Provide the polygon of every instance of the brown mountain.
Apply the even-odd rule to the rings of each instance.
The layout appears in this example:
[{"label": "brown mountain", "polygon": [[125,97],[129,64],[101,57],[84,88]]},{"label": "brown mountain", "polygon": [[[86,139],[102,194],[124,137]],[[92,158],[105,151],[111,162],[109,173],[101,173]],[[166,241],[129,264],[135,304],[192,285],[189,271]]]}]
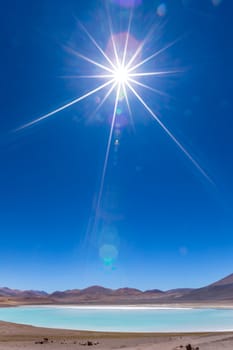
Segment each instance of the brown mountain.
[{"label": "brown mountain", "polygon": [[132,296],[134,296],[132,295],[137,296],[142,294],[142,291],[138,289],[130,288],[126,287],[124,288],[120,288],[114,291],[112,291],[112,294],[116,296],[125,296],[127,295]]},{"label": "brown mountain", "polygon": [[86,295],[99,296],[106,296],[112,293],[112,289],[107,288],[100,286],[92,286],[87,288],[86,288],[80,291],[81,295]]},{"label": "brown mountain", "polygon": [[226,277],[210,285],[213,286],[220,286],[233,284],[233,274],[231,274]]},{"label": "brown mountain", "polygon": [[224,278],[205,287],[197,289],[194,289],[184,295],[181,295],[179,299],[182,301],[193,301],[193,300],[201,302],[212,302],[216,301],[221,302],[233,302],[233,274],[230,275]]},{"label": "brown mountain", "polygon": [[151,289],[153,290],[148,290],[144,291],[144,294],[153,294],[151,293],[156,294],[162,294],[167,293],[163,291],[158,289]]},{"label": "brown mountain", "polygon": [[2,287],[1,289],[0,287],[0,296],[7,297],[36,297],[34,296],[42,297],[42,296],[44,297],[48,295],[49,294],[43,291],[27,290],[23,291],[16,289],[11,289],[6,287]]},{"label": "brown mountain", "polygon": [[7,304],[23,303],[28,304],[78,304],[144,304],[181,303],[209,303],[222,302],[229,303],[233,303],[233,274],[232,274],[224,278],[207,286],[198,289],[182,288],[163,291],[156,289],[143,291],[133,288],[126,288],[112,289],[99,286],[93,286],[83,289],[77,289],[62,291],[57,291],[51,294],[41,291],[36,291],[30,290],[22,291],[5,287],[0,289],[0,305]]},{"label": "brown mountain", "polygon": [[122,288],[114,290],[109,288],[105,288],[101,286],[92,286],[81,290],[69,290],[62,292],[56,292],[51,294],[50,297],[54,302],[80,303],[97,302],[106,303],[123,302],[129,301],[129,299],[133,299],[138,296],[144,293],[138,289],[128,288]]}]

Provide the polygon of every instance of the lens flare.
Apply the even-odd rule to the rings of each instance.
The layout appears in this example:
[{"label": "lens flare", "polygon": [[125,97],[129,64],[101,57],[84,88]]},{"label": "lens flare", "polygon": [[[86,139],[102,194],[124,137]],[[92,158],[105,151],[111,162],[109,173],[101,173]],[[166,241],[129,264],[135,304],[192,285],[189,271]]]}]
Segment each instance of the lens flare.
[{"label": "lens flare", "polygon": [[141,4],[142,0],[111,0],[115,3],[124,8],[131,8],[139,6]]}]

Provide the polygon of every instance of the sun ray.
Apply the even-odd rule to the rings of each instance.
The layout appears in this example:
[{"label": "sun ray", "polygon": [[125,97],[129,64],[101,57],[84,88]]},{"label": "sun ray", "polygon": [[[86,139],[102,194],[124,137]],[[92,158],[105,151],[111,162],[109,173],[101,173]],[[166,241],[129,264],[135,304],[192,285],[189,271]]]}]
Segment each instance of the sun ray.
[{"label": "sun ray", "polygon": [[122,65],[124,68],[125,64],[126,56],[128,47],[128,43],[131,30],[132,19],[133,15],[133,7],[132,7],[130,12],[129,19],[128,28],[126,34],[126,38],[124,48],[122,61]]},{"label": "sun ray", "polygon": [[123,92],[125,97],[126,103],[128,110],[130,118],[131,124],[133,128],[134,132],[135,131],[135,127],[134,125],[132,112],[128,96],[127,91],[125,84],[122,84]]},{"label": "sun ray", "polygon": [[127,90],[125,86],[125,84],[122,84],[123,93],[125,98],[127,107],[130,114],[131,116],[132,114],[132,113],[128,97]]},{"label": "sun ray", "polygon": [[132,66],[130,65],[134,62],[130,62],[127,66],[128,70],[129,68],[129,73],[134,70],[140,67],[146,63],[157,57],[159,55],[164,52],[168,49],[173,46],[183,38],[183,36],[178,38],[172,42],[168,44],[164,47],[157,51],[153,54],[149,56],[134,66]]},{"label": "sun ray", "polygon": [[30,122],[23,125],[16,129],[15,130],[15,131],[19,131],[23,129],[27,128],[52,116],[62,111],[79,102],[90,96],[99,91],[103,89],[114,82],[113,78],[112,80],[111,80],[92,90],[78,98],[56,109],[51,112],[44,115]]},{"label": "sun ray", "polygon": [[110,130],[108,140],[106,152],[104,162],[99,191],[97,201],[95,217],[94,224],[94,230],[95,230],[99,214],[101,201],[102,197],[105,180],[107,168],[109,157],[112,140],[113,132],[115,124],[117,108],[118,107],[120,91],[120,85],[118,85],[116,95],[114,106],[113,116],[112,118]]},{"label": "sun ray", "polygon": [[154,76],[158,76],[167,75],[176,74],[182,72],[182,70],[169,70],[165,71],[161,71],[151,72],[146,72],[130,73],[129,72],[128,77],[141,77]]},{"label": "sun ray", "polygon": [[64,76],[60,76],[61,78],[70,79],[99,79],[112,78],[113,80],[114,76],[113,74],[97,74],[95,75],[72,75]]},{"label": "sun ray", "polygon": [[162,91],[151,87],[151,86],[144,84],[134,79],[130,78],[129,81],[130,82],[131,82],[146,89],[147,89],[160,95],[170,97],[169,95]]},{"label": "sun ray", "polygon": [[[132,65],[133,63],[139,55],[142,50],[146,44],[150,39],[150,38],[153,34],[155,32],[156,26],[154,25],[148,32],[144,39],[138,47],[127,64],[126,67],[128,70]],[[166,22],[164,22],[164,25],[162,27],[166,25]]]},{"label": "sun ray", "polygon": [[[100,184],[100,188],[97,197],[97,203],[95,206],[95,213],[94,217],[90,217],[86,233],[85,240],[83,243],[85,247],[85,242],[87,242],[91,233],[94,231],[98,222],[98,217],[100,206],[103,190],[105,179],[106,172],[110,149],[113,131],[114,130],[110,130],[105,158],[102,173]],[[118,83],[114,83],[110,88],[101,102],[101,104],[97,107],[93,113],[93,115],[101,108],[114,89]],[[114,109],[115,113],[116,114],[117,105]],[[116,102],[118,97],[116,95]],[[114,122],[115,124],[115,119]]]},{"label": "sun ray", "polygon": [[131,67],[133,63],[137,58],[145,45],[154,31],[154,28],[151,28],[151,29],[148,33],[144,39],[138,46],[135,52],[132,56],[128,63],[126,65],[126,69],[129,69]]},{"label": "sun ray", "polygon": [[116,66],[119,66],[120,64],[119,58],[117,50],[115,41],[113,35],[112,30],[111,33],[111,40],[113,47],[115,57],[116,61]]},{"label": "sun ray", "polygon": [[111,65],[113,69],[115,68],[113,63],[106,53],[104,52],[100,46],[96,41],[94,38],[84,26],[79,20],[78,23],[79,25],[89,38],[95,46],[108,62]]},{"label": "sun ray", "polygon": [[209,181],[213,184],[213,182],[210,178],[198,163],[188,152],[184,147],[170,131],[161,121],[158,117],[146,103],[133,87],[132,87],[130,83],[127,83],[128,88],[131,90],[140,102],[149,113],[157,122],[168,135],[175,143],[186,156],[192,163],[201,174]]},{"label": "sun ray", "polygon": [[113,30],[112,27],[113,29],[111,18],[109,11],[109,6],[107,5],[106,7],[107,11],[108,23],[109,25],[110,37],[113,47],[114,54],[116,62],[115,67],[116,69],[116,65],[118,67],[120,65],[119,58],[117,50],[116,44],[114,40],[113,34]]},{"label": "sun ray", "polygon": [[115,72],[114,71],[108,67],[96,61],[95,61],[88,57],[82,54],[81,54],[73,49],[68,47],[69,48],[65,48],[74,55],[80,58],[81,58],[87,62],[91,63],[96,66],[111,73]]},{"label": "sun ray", "polygon": [[95,110],[94,110],[89,119],[97,113],[106,101],[111,94],[112,92],[116,87],[117,83],[113,83],[113,84],[109,89],[100,103]]}]

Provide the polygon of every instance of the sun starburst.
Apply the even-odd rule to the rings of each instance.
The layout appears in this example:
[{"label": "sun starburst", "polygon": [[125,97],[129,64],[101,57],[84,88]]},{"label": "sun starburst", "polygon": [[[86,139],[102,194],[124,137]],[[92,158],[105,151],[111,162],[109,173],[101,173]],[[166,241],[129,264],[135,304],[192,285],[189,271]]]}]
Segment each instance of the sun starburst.
[{"label": "sun starburst", "polygon": [[127,83],[129,79],[129,72],[127,68],[122,65],[118,66],[114,72],[114,78],[115,82],[116,82],[121,85]]},{"label": "sun starburst", "polygon": [[17,130],[21,130],[34,125],[84,100],[102,90],[107,89],[107,91],[97,108],[100,109],[107,100],[111,94],[115,94],[113,105],[113,110],[107,146],[97,203],[96,215],[98,215],[98,211],[100,204],[112,141],[114,129],[116,122],[118,107],[119,103],[124,99],[126,103],[130,117],[133,119],[132,111],[130,106],[131,102],[128,95],[129,93],[134,96],[148,113],[159,125],[163,130],[173,141],[176,145],[203,176],[211,182],[211,180],[204,170],[161,120],[151,106],[145,101],[140,93],[140,89],[150,90],[156,93],[162,93],[153,86],[141,82],[141,78],[150,78],[172,74],[178,71],[164,70],[157,70],[147,71],[143,69],[147,63],[153,60],[176,43],[177,39],[145,58],[141,59],[141,54],[147,41],[149,36],[139,43],[130,35],[132,16],[130,16],[128,28],[127,32],[113,35],[110,22],[110,39],[106,49],[104,51],[90,32],[81,24],[79,24],[91,42],[102,56],[102,60],[96,60],[92,57],[89,57],[70,48],[66,48],[70,53],[94,67],[97,73],[93,74],[74,76],[72,78],[81,78],[98,80],[102,83],[86,93],[46,114],[19,127]]}]

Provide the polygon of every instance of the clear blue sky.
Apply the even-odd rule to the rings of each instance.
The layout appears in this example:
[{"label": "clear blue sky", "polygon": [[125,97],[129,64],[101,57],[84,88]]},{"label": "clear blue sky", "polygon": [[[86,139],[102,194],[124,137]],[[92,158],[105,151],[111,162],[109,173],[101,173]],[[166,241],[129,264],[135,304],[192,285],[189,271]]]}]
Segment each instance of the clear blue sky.
[{"label": "clear blue sky", "polygon": [[[153,110],[212,179],[213,184],[203,176],[134,98],[130,96],[134,125],[133,129],[128,113],[124,114],[125,122],[120,129],[119,146],[111,148],[98,221],[95,230],[92,224],[104,160],[113,104],[111,97],[97,114],[92,114],[103,95],[98,94],[34,126],[15,132],[17,128],[77,97],[94,87],[92,80],[66,79],[65,76],[93,72],[93,67],[70,53],[67,47],[72,47],[94,59],[100,58],[93,45],[77,24],[77,18],[87,27],[104,50],[109,39],[105,0],[81,1],[74,0],[58,1],[7,0],[2,2],[0,17],[1,72],[0,117],[0,285],[13,288],[54,290],[86,287],[95,284],[114,288],[127,286],[145,289],[153,288],[200,287],[233,272],[233,163],[232,159],[233,141],[233,100],[232,92],[233,70],[233,52],[232,1],[190,0],[138,1],[133,14],[132,35],[140,42],[154,25],[155,32],[143,50],[142,57],[146,57],[178,38],[182,39],[148,64],[151,69],[178,69],[180,73],[147,80],[150,85],[165,92],[165,96],[145,90],[143,96]],[[130,8],[118,5],[118,0],[108,2],[115,34],[126,31]]]}]

